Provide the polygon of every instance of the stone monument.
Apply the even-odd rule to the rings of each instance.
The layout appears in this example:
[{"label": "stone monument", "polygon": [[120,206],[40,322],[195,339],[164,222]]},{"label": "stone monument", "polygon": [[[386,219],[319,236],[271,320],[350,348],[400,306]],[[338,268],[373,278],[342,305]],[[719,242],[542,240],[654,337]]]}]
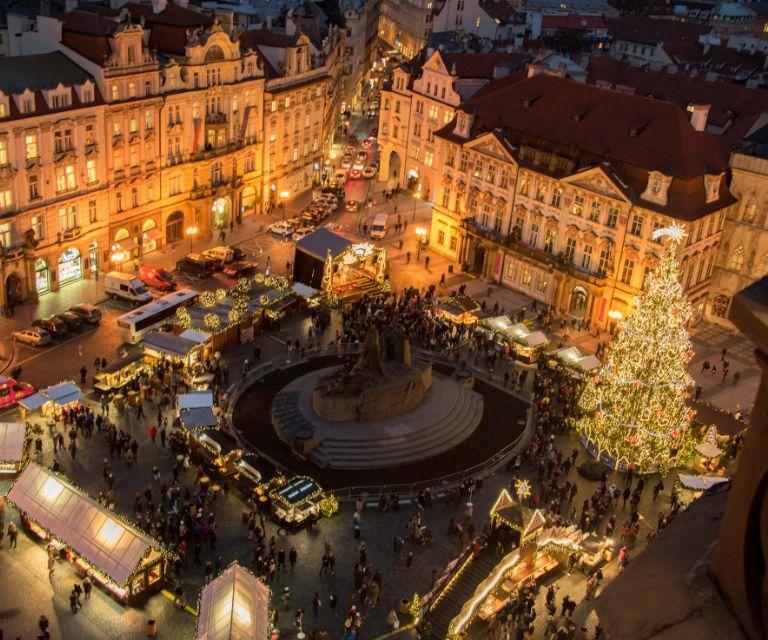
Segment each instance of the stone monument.
[{"label": "stone monument", "polygon": [[319,380],[312,396],[312,408],[323,420],[331,422],[384,420],[408,412],[421,404],[432,382],[431,365],[412,359],[408,340],[396,328],[386,331],[381,341],[377,329],[371,329],[366,336],[363,349],[356,361],[340,368]]}]

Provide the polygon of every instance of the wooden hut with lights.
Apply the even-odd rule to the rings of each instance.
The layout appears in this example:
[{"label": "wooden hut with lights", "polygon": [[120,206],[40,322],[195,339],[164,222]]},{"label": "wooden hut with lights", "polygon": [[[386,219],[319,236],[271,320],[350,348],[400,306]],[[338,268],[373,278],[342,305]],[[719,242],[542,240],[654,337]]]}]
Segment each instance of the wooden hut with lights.
[{"label": "wooden hut with lights", "polygon": [[166,569],[170,554],[155,540],[121,517],[94,500],[64,477],[47,468],[30,462],[16,479],[6,497],[21,513],[22,524],[30,532],[49,543],[50,549],[73,563],[82,575],[88,575],[120,603],[131,605],[162,589],[166,578]]},{"label": "wooden hut with lights", "polygon": [[24,422],[0,422],[0,475],[14,475],[18,473],[26,458],[28,453],[27,426]]}]

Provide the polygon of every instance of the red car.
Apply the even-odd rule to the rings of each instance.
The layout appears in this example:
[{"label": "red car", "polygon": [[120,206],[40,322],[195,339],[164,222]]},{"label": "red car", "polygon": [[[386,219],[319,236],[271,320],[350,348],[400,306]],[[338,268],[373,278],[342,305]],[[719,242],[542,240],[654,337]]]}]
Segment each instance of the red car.
[{"label": "red car", "polygon": [[357,169],[353,169],[350,174],[350,179],[354,180],[361,179],[362,177],[362,171]]},{"label": "red car", "polygon": [[172,291],[176,289],[177,283],[171,274],[166,270],[160,266],[144,265],[139,266],[139,279],[147,286],[164,291]]},{"label": "red car", "polygon": [[355,200],[348,200],[346,203],[345,207],[347,211],[356,212],[359,210],[359,202]]},{"label": "red car", "polygon": [[0,376],[0,409],[5,409],[14,406],[22,399],[33,394],[35,391],[33,387],[27,383],[14,380],[5,376]]}]

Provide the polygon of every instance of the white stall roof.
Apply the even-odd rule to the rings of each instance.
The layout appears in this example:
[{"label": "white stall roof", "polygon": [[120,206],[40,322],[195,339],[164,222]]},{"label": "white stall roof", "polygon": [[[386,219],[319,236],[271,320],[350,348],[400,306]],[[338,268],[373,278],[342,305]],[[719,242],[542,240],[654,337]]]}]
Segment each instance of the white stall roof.
[{"label": "white stall roof", "polygon": [[23,451],[26,432],[26,424],[18,422],[2,422],[0,425],[0,462],[20,462],[23,458]]},{"label": "white stall roof", "polygon": [[488,318],[484,320],[484,323],[488,325],[492,329],[498,331],[507,331],[513,324],[510,319],[506,316],[502,315]]},{"label": "white stall roof", "polygon": [[703,491],[709,489],[715,485],[730,481],[728,478],[716,476],[707,476],[697,475],[679,474],[679,479],[682,485],[687,488],[693,490],[699,490]]},{"label": "white stall roof", "polygon": [[703,456],[707,458],[716,458],[722,454],[722,450],[714,444],[707,441],[704,441],[695,446],[695,450]]},{"label": "white stall roof", "polygon": [[201,591],[196,640],[266,640],[269,635],[269,588],[239,564],[235,562],[206,586]]},{"label": "white stall roof", "polygon": [[202,344],[210,339],[210,335],[194,329],[188,328],[190,329],[186,329],[179,334],[179,337],[188,340],[197,344]]},{"label": "white stall roof", "polygon": [[208,407],[212,407],[214,403],[213,400],[213,392],[206,390],[203,390],[177,395],[177,406],[179,410]]},{"label": "white stall roof", "polygon": [[305,298],[309,298],[313,296],[318,293],[318,290],[311,287],[303,283],[295,282],[292,286],[293,292],[300,296]]},{"label": "white stall roof", "polygon": [[531,346],[534,347],[546,344],[548,340],[547,336],[543,332],[539,331],[535,331],[530,333],[524,337],[525,341]]},{"label": "white stall roof", "polygon": [[556,355],[563,360],[568,363],[575,363],[582,358],[582,354],[577,347],[565,347],[557,350]]},{"label": "white stall roof", "polygon": [[590,371],[596,368],[599,368],[602,364],[600,360],[594,355],[588,355],[583,357],[578,361],[578,365],[585,371]]},{"label": "white stall roof", "polygon": [[150,549],[160,549],[159,544],[141,531],[119,519],[110,511],[49,469],[34,463],[29,463],[11,487],[7,497],[16,507],[71,548],[100,571],[108,576],[118,585],[125,587],[134,572]]}]

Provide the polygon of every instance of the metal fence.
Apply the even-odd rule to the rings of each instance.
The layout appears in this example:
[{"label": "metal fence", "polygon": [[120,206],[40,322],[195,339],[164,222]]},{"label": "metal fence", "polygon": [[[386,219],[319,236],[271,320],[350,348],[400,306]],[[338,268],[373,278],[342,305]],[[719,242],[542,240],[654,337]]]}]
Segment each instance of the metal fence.
[{"label": "metal fence", "polygon": [[[347,487],[330,491],[339,501],[376,500],[382,496],[394,494],[402,498],[412,498],[428,488],[436,498],[461,485],[468,479],[491,474],[526,448],[535,424],[535,408],[532,404],[527,411],[526,424],[522,433],[514,440],[485,461],[463,470],[419,482],[385,485],[371,485]],[[255,382],[271,372],[296,365],[317,357],[336,355],[341,356],[359,353],[363,349],[360,343],[344,343],[338,346],[321,349],[304,350],[301,354],[288,354],[283,358],[276,358],[262,364],[243,375],[242,380],[230,386],[223,400],[224,414],[231,430],[237,434],[232,424],[232,412],[242,394]],[[413,348],[414,356],[439,365],[456,366],[456,362],[449,361],[444,354],[419,348]],[[503,385],[487,371],[470,366],[473,375],[487,383],[503,389]],[[295,475],[294,471],[258,450],[259,455],[285,475]]]}]

